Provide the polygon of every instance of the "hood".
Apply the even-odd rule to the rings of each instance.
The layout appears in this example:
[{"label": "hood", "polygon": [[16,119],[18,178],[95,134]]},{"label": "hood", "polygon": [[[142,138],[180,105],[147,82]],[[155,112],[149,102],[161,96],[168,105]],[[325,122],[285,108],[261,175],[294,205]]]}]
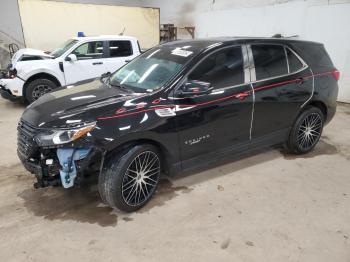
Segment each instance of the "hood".
[{"label": "hood", "polygon": [[13,65],[17,62],[22,60],[21,59],[25,56],[26,57],[26,61],[29,61],[31,57],[32,58],[37,60],[38,56],[39,57],[43,59],[48,59],[55,58],[41,50],[28,48],[24,48],[17,51],[14,55],[11,61],[11,62]]},{"label": "hood", "polygon": [[143,95],[139,93],[130,93],[123,90],[105,85],[100,82],[100,80],[94,80],[80,85],[61,88],[57,91],[46,94],[27,107],[22,116],[22,120],[34,126],[44,128],[59,128],[66,127],[72,124],[76,125],[83,122],[88,122],[95,121],[97,117],[112,110],[114,111],[123,105],[125,101],[137,98]]}]

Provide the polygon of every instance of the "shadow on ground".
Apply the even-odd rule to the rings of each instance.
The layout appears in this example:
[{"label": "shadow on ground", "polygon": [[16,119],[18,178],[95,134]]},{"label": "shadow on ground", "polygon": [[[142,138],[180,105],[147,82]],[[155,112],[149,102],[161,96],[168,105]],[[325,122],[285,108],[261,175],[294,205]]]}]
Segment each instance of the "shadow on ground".
[{"label": "shadow on ground", "polygon": [[[35,215],[51,220],[72,220],[83,223],[97,224],[104,227],[117,225],[119,216],[124,222],[133,221],[133,214],[126,214],[122,212],[114,210],[101,202],[96,185],[92,185],[80,188],[64,189],[59,187],[53,188],[47,188],[36,190],[29,188],[17,195],[24,200],[24,206]],[[162,206],[168,201],[176,197],[181,193],[189,193],[192,189],[190,187],[207,180],[221,176],[228,175],[248,167],[269,161],[281,157],[281,153],[285,159],[306,158],[310,158],[322,155],[330,155],[339,153],[337,147],[325,141],[327,138],[321,140],[314,150],[308,154],[297,156],[288,154],[283,151],[278,151],[271,148],[258,150],[247,154],[236,157],[232,157],[211,163],[196,169],[178,175],[172,179],[166,178],[161,179],[156,194],[147,205],[136,213],[146,213],[153,208],[158,206]],[[186,186],[174,186],[173,182],[186,177]]]},{"label": "shadow on ground", "polygon": [[304,159],[309,158],[313,158],[322,155],[334,155],[339,153],[339,149],[334,145],[329,142],[327,142],[328,138],[327,137],[323,137],[312,151],[306,154],[301,155],[297,155],[286,152],[286,150],[282,149],[280,151],[282,155],[283,155],[285,159],[290,160],[302,158]]},{"label": "shadow on ground", "polygon": [[[29,188],[20,193],[18,196],[24,200],[24,206],[36,216],[42,217],[49,220],[71,220],[83,223],[97,224],[103,227],[110,226],[116,226],[118,222],[118,217],[122,217],[123,221],[128,222],[134,220],[130,215],[113,209],[103,204],[95,185],[78,188],[64,189],[59,187],[38,189]],[[162,179],[155,195],[149,203],[137,212],[143,213],[148,211],[154,207],[161,206],[166,202],[177,196],[179,191],[185,193],[191,191],[186,187],[180,186],[175,188],[169,179]]]}]

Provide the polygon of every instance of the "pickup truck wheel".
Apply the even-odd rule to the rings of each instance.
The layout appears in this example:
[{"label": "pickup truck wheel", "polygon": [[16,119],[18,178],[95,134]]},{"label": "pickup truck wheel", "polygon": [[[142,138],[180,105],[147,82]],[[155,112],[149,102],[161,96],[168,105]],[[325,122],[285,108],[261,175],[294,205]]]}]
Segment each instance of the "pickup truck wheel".
[{"label": "pickup truck wheel", "polygon": [[36,100],[43,95],[51,91],[56,88],[57,88],[57,85],[52,81],[51,80],[42,78],[43,79],[37,79],[30,82],[27,86],[25,97],[28,102],[31,103]]},{"label": "pickup truck wheel", "polygon": [[157,148],[152,145],[144,144],[140,145],[137,145],[130,149],[109,159],[102,171],[99,177],[99,191],[102,199],[105,203],[114,208],[117,208],[123,211],[130,212],[137,210],[146,204],[152,197],[157,187],[161,170],[161,161],[160,154]]},{"label": "pickup truck wheel", "polygon": [[288,142],[287,143],[287,149],[292,153],[298,154],[302,154],[306,153],[310,151],[315,147],[319,140],[321,136],[323,128],[324,120],[324,116],[320,109],[315,107],[309,107],[303,112],[302,112],[295,122],[291,130]]}]

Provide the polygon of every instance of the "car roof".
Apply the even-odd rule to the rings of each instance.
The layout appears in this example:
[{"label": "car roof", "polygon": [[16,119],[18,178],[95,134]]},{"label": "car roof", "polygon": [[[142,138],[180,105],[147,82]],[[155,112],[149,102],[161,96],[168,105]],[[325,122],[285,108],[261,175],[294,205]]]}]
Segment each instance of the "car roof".
[{"label": "car roof", "polygon": [[217,46],[223,46],[235,44],[251,43],[257,43],[255,42],[264,43],[262,42],[271,43],[287,44],[290,43],[297,42],[313,44],[320,44],[320,43],[292,38],[287,38],[257,37],[215,37],[213,38],[206,38],[200,39],[180,40],[169,42],[162,44],[163,46],[174,47],[174,48],[179,47],[189,46],[195,49],[201,50],[205,50],[213,48]]},{"label": "car roof", "polygon": [[98,36],[94,36],[76,37],[72,38],[81,41],[101,40],[115,40],[113,39],[120,40],[133,40],[137,41],[137,39],[136,38],[131,36],[117,35],[102,35]]}]

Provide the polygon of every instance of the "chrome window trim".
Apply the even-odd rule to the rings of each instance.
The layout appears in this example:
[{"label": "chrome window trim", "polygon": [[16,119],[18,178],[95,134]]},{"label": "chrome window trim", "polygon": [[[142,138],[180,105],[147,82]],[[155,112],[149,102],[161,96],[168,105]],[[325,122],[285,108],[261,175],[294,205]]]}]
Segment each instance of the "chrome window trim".
[{"label": "chrome window trim", "polygon": [[[236,88],[247,85],[247,83],[242,83],[242,84],[231,86],[215,89],[209,94],[198,95],[197,97],[203,96],[207,96],[211,94],[215,94],[215,92],[225,91],[226,90]],[[169,96],[168,98],[172,100],[179,100],[186,99],[188,98],[174,97]]]},{"label": "chrome window trim", "polygon": [[[303,71],[309,67],[303,59],[293,50],[287,46],[283,44],[267,43],[253,43],[255,44],[250,45],[252,44],[247,45],[248,55],[251,59],[251,77],[252,75],[255,80],[253,81],[251,81],[252,84],[261,82],[275,79],[292,75]],[[281,46],[288,49],[289,50],[297,57],[302,64],[302,66],[299,70],[282,75],[266,78],[260,80],[256,80],[256,75],[254,62],[252,49],[251,48],[252,45],[276,45]]]},{"label": "chrome window trim", "polygon": [[307,66],[308,67],[307,63],[297,54],[299,53],[297,53],[292,49],[287,46],[285,46],[285,48],[292,52],[302,64],[303,67]]},{"label": "chrome window trim", "polygon": [[[275,79],[279,78],[293,75],[299,73],[310,67],[306,63],[294,50],[283,44],[269,43],[254,43],[253,45],[276,45],[284,47],[286,53],[287,49],[291,51],[297,58],[302,63],[302,67],[298,70],[293,72],[290,72],[286,74],[264,79],[256,80],[256,75],[254,62],[252,50],[251,48],[251,44],[239,44],[223,47],[208,54],[204,57],[183,77],[183,81],[179,81],[173,91],[176,91],[190,73],[194,70],[196,66],[210,55],[215,53],[218,51],[228,48],[234,47],[241,46],[242,50],[243,59],[244,67],[243,65],[244,73],[244,78],[245,82],[241,84],[214,89],[213,91],[223,91],[243,86],[249,84],[253,85],[253,84],[261,82]],[[178,98],[169,96],[169,99],[174,100],[180,100],[186,98]],[[288,64],[288,72],[289,70],[289,63],[287,55],[286,57]],[[253,98],[255,101],[255,91],[253,94]],[[247,70],[245,69],[249,69],[249,75]],[[305,102],[306,104],[310,99]],[[313,89],[312,95],[314,91]]]},{"label": "chrome window trim", "polygon": [[250,85],[252,92],[252,109],[251,116],[250,131],[249,136],[250,134],[250,140],[252,140],[252,136],[253,128],[254,121],[255,105],[255,91],[252,83],[250,83]]},{"label": "chrome window trim", "polygon": [[286,56],[287,70],[288,74],[290,74],[289,59],[288,58],[286,46],[282,47],[284,48],[285,58]]},{"label": "chrome window trim", "polygon": [[312,99],[312,98],[314,94],[315,86],[315,82],[313,70],[312,70],[310,66],[309,70],[311,71],[312,77],[312,91],[310,97],[299,107],[302,108]]},{"label": "chrome window trim", "polygon": [[244,66],[243,64],[244,75],[245,83],[249,83],[251,82],[250,67],[248,54],[249,54],[247,49],[247,45],[242,45],[243,60]]},{"label": "chrome window trim", "polygon": [[250,70],[250,81],[251,79],[250,83],[255,82],[256,82],[256,74],[255,67],[251,45],[249,44],[250,45],[246,45],[247,50],[248,54]]}]

